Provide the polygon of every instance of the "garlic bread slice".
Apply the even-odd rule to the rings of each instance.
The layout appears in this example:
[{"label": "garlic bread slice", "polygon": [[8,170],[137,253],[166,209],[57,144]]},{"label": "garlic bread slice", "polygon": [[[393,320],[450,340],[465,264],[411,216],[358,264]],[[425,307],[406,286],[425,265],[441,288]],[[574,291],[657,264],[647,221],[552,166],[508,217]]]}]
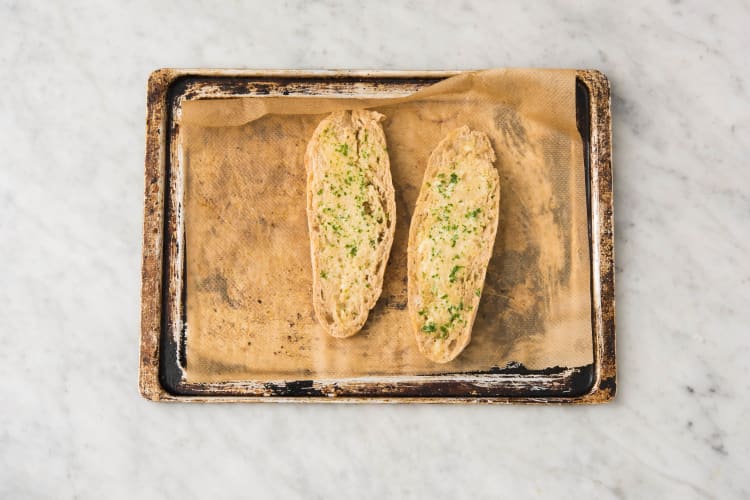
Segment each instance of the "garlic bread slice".
[{"label": "garlic bread slice", "polygon": [[307,209],[313,277],[313,305],[319,323],[334,337],[348,337],[360,331],[381,294],[384,274],[394,236],[396,217],[395,197],[385,136],[380,122],[386,117],[378,112],[362,110],[334,112],[318,125],[306,149],[305,162],[307,177]]},{"label": "garlic bread slice", "polygon": [[488,264],[492,253],[498,225],[500,191],[498,171],[494,166],[495,154],[487,135],[464,126],[449,133],[437,146],[429,158],[410,228],[408,252],[408,296],[409,312],[419,349],[426,357],[435,362],[444,363],[455,359],[470,342],[472,328],[480,300]]}]

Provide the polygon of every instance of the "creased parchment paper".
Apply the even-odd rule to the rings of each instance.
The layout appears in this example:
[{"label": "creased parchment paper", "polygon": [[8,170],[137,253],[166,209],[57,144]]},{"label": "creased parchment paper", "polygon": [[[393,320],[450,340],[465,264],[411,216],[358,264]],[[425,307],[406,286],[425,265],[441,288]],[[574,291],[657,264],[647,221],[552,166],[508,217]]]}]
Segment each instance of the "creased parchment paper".
[{"label": "creased parchment paper", "polygon": [[[589,259],[582,145],[576,126],[574,70],[490,70],[459,75],[425,88],[405,98],[372,100],[302,96],[196,100],[183,103],[181,126],[186,248],[187,378],[189,382],[298,379],[468,372],[519,362],[532,369],[586,365],[593,361]],[[344,339],[329,338],[315,320],[312,305],[312,283],[306,213],[304,151],[316,125],[329,111],[368,106],[388,116],[384,124],[397,200],[397,228],[381,297],[360,334]],[[487,133],[496,152],[501,185],[500,224],[470,345],[456,360],[441,366],[419,354],[407,313],[406,251],[410,220],[429,155],[446,133],[462,125]]]}]

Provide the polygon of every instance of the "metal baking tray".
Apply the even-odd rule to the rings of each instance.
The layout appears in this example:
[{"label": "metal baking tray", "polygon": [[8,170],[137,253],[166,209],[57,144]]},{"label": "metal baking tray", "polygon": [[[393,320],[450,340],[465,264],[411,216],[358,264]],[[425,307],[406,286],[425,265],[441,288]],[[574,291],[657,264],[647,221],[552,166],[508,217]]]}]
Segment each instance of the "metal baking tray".
[{"label": "metal baking tray", "polygon": [[187,383],[182,375],[185,358],[184,306],[185,300],[182,218],[183,205],[177,180],[181,178],[174,139],[179,133],[179,124],[175,118],[186,99],[248,97],[262,95],[329,94],[338,92],[386,97],[391,92],[413,91],[459,73],[448,71],[334,71],[162,69],[152,73],[148,83],[145,176],[145,195],[139,388],[143,397],[155,401],[220,402],[294,401],[303,402],[576,403],[602,403],[614,399],[616,387],[613,204],[611,154],[610,85],[603,74],[594,70],[577,70],[576,108],[578,129],[583,142],[591,270],[591,317],[593,337],[593,364],[577,367],[555,367],[531,371],[518,364],[478,373],[379,377],[333,380],[289,380],[282,382],[255,380],[214,383]]}]

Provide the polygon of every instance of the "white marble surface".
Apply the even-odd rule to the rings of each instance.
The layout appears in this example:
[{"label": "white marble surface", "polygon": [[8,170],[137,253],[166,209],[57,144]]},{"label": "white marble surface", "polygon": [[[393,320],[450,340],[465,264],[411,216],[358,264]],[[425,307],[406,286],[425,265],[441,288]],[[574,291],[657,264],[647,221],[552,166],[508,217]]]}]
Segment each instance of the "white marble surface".
[{"label": "white marble surface", "polygon": [[[81,2],[0,1],[0,6],[0,478],[0,498],[497,498],[514,496],[520,498],[750,498],[750,351],[750,193],[749,18],[748,2],[630,2],[627,9],[615,9],[612,2],[349,2]],[[198,67],[439,69],[514,66],[600,68],[610,77],[613,89],[616,203],[619,394],[615,403],[599,407],[345,406],[318,405],[166,405],[142,401],[137,392],[141,224],[146,80],[150,70],[165,66]]]}]

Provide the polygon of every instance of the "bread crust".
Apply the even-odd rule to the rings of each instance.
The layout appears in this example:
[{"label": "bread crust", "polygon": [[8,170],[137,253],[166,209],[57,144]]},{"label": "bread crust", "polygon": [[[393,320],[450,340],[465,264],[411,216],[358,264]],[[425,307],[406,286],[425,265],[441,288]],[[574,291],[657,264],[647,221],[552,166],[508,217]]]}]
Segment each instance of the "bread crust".
[{"label": "bread crust", "polygon": [[307,146],[305,157],[307,180],[307,211],[313,279],[313,305],[317,319],[329,334],[335,337],[349,337],[360,331],[381,294],[384,274],[394,237],[396,217],[396,206],[385,136],[380,122],[386,117],[374,111],[354,110],[333,113],[320,122]]},{"label": "bread crust", "polygon": [[479,303],[489,261],[492,255],[498,225],[500,193],[499,176],[494,166],[495,154],[487,135],[464,126],[449,133],[436,147],[429,158],[410,228],[408,248],[408,302],[410,319],[419,350],[429,359],[438,363],[446,363],[456,358],[470,342],[472,329]]}]

